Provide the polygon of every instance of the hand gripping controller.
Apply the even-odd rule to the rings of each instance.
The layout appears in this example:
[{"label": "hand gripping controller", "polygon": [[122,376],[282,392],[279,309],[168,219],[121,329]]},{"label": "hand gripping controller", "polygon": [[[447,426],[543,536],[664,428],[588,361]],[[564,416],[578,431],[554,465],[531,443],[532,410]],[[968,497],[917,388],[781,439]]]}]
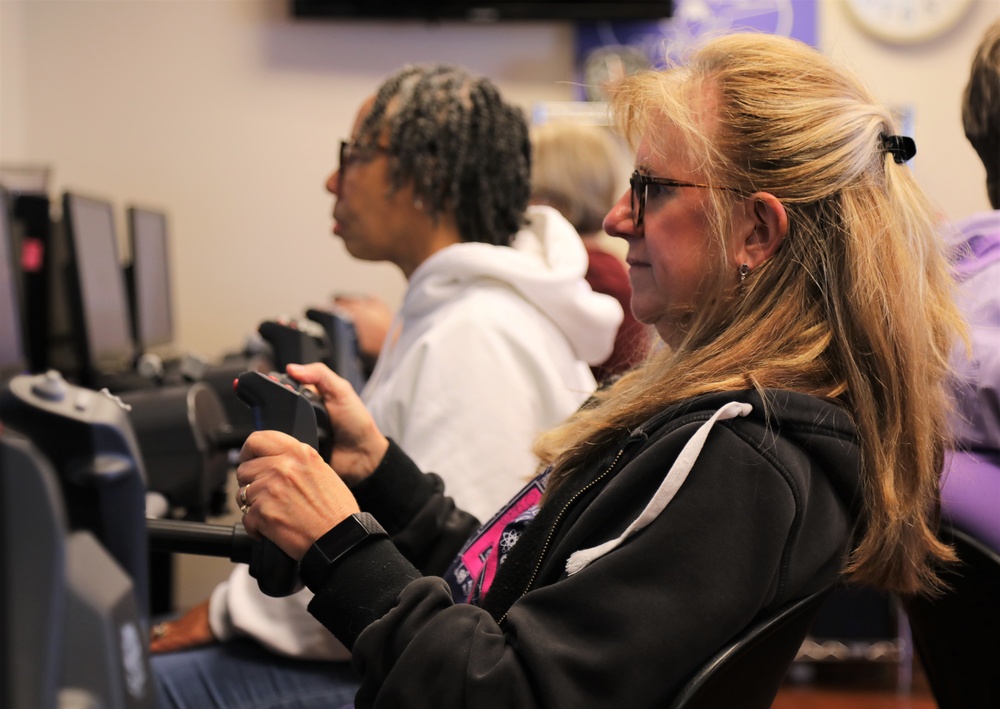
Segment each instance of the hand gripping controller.
[{"label": "hand gripping controller", "polygon": [[[267,375],[254,371],[248,371],[239,375],[234,384],[237,396],[251,409],[256,430],[276,430],[286,433],[316,449],[325,460],[329,460],[332,438],[329,418],[319,398],[309,389],[301,387],[292,379],[276,375]],[[254,543],[249,564],[251,576],[257,579],[261,591],[272,597],[287,596],[299,589],[298,563],[268,539]],[[325,432],[325,445],[320,445],[320,428]]]},{"label": "hand gripping controller", "polygon": [[[269,540],[252,540],[240,521],[230,527],[180,520],[146,519],[150,548],[156,551],[225,557],[236,563],[247,563],[262,592],[273,597],[288,596],[300,587],[297,563]],[[238,398],[250,407],[255,429],[281,430],[318,449],[325,460],[329,460],[333,437],[329,418],[318,396],[310,389],[301,387],[292,379],[277,375],[265,375],[255,371],[246,371],[239,375],[233,385]]]}]

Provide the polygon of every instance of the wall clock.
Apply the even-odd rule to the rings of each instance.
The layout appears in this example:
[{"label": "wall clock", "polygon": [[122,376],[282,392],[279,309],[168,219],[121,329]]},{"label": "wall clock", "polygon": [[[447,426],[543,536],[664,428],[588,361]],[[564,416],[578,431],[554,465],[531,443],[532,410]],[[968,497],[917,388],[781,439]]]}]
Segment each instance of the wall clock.
[{"label": "wall clock", "polygon": [[863,31],[881,40],[895,44],[914,44],[932,39],[950,30],[971,7],[975,0],[846,0],[846,4],[853,18]]}]

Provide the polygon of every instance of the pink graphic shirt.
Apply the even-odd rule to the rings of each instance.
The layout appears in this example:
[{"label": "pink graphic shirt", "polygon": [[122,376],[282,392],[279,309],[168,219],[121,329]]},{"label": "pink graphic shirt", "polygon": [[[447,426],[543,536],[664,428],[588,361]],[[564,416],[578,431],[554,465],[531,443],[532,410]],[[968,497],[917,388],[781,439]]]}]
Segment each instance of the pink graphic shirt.
[{"label": "pink graphic shirt", "polygon": [[527,485],[468,541],[444,575],[451,589],[455,602],[478,604],[488,591],[499,567],[526,527],[536,517],[548,474],[547,469]]}]

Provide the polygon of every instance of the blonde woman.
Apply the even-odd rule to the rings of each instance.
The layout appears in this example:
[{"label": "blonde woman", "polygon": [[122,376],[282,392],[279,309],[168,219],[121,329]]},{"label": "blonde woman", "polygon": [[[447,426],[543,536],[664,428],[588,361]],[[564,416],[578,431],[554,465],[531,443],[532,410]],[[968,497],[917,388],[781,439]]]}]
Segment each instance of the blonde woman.
[{"label": "blonde woman", "polygon": [[898,136],[890,114],[853,78],[805,44],[766,35],[734,35],[707,42],[683,67],[629,78],[612,91],[613,114],[637,153],[630,188],[607,213],[605,231],[628,240],[633,312],[669,345],[537,443],[547,469],[483,526],[454,509],[435,476],[421,473],[374,425],[346,384],[320,366],[290,367],[290,374],[322,391],[339,433],[331,468],[310,449],[277,432],[256,432],[245,445],[237,479],[250,505],[243,522],[251,534],[269,537],[301,563],[303,580],[316,594],[309,611],[351,649],[360,680],[357,707],[663,707],[708,657],[759,616],[847,577],[888,591],[917,592],[935,587],[934,563],[952,555],[935,537],[933,521],[949,406],[945,388],[949,350],[961,329],[933,213],[904,163],[915,153],[912,141]]}]

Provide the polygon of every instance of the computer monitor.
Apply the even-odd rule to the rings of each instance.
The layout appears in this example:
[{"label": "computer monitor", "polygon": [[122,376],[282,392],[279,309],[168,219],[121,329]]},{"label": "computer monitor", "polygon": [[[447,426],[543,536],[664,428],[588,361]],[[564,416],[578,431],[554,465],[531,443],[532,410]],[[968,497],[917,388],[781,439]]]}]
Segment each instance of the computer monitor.
[{"label": "computer monitor", "polygon": [[388,20],[412,19],[466,21],[480,24],[502,21],[570,21],[575,22],[652,21],[670,18],[674,11],[674,0],[378,0],[291,0],[291,15],[298,19],[338,18]]},{"label": "computer monitor", "polygon": [[129,281],[134,332],[137,350],[146,353],[152,349],[171,345],[174,339],[169,262],[168,227],[166,213],[158,210],[133,206],[127,210],[131,253],[130,277]]},{"label": "computer monitor", "polygon": [[12,203],[8,192],[0,186],[0,382],[25,371],[28,365],[22,317],[20,285],[17,256],[15,252],[11,214]]},{"label": "computer monitor", "polygon": [[132,370],[135,354],[125,282],[118,250],[118,241],[111,202],[66,191],[63,200],[63,219],[67,238],[70,278],[70,302],[77,325],[76,339],[81,361],[81,375],[88,385],[105,374],[111,375]]}]

